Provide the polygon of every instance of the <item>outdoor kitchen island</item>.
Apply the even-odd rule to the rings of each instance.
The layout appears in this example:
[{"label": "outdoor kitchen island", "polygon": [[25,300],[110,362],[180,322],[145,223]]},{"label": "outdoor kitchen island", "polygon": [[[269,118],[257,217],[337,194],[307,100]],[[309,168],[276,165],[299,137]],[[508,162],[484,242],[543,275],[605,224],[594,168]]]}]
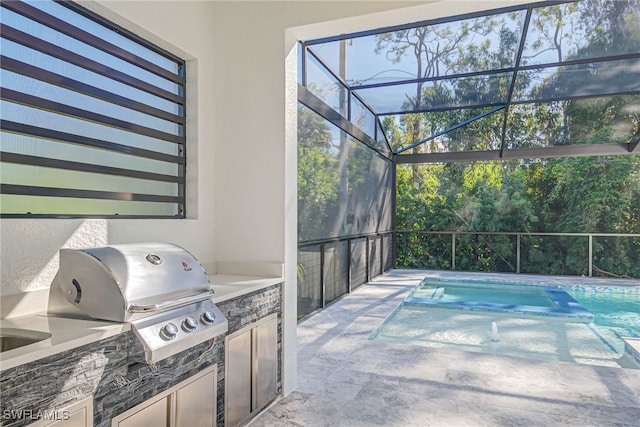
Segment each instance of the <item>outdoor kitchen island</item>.
[{"label": "outdoor kitchen island", "polygon": [[[127,323],[118,323],[58,318],[39,315],[2,320],[1,326],[53,333],[51,339],[0,354],[2,391],[0,397],[2,404],[1,426],[49,425],[57,420],[56,426],[74,425],[121,426],[145,425],[146,419],[140,418],[141,424],[128,415],[142,411],[151,406],[173,408],[164,412],[166,419],[172,418],[179,427],[181,419],[190,427],[197,425],[188,417],[189,405],[180,413],[171,412],[183,401],[201,398],[200,390],[209,390],[214,394],[202,401],[210,403],[217,427],[233,425],[226,418],[225,390],[235,393],[244,392],[245,396],[239,402],[248,402],[248,408],[230,406],[236,422],[252,416],[281,393],[282,335],[282,276],[260,269],[248,269],[246,275],[238,275],[241,265],[237,264],[234,268],[216,267],[213,271],[225,273],[209,275],[214,292],[213,300],[228,322],[227,332],[152,364],[145,362],[144,351]],[[267,355],[247,349],[250,353],[243,359],[234,354],[234,360],[264,367],[261,378],[255,376],[272,390],[268,391],[242,387],[243,378],[234,379],[235,373],[227,372],[227,337],[240,338],[235,341],[241,345],[247,336],[257,340],[254,345],[266,342]],[[67,341],[58,341],[55,328],[45,330],[49,324],[59,326],[64,321]],[[76,335],[69,331],[70,324],[79,329]],[[195,383],[198,388],[191,392],[188,387]],[[88,325],[92,327],[91,333],[83,329]],[[231,343],[236,351],[243,347]],[[252,359],[261,356],[262,361]],[[51,421],[42,422],[45,417]]]}]

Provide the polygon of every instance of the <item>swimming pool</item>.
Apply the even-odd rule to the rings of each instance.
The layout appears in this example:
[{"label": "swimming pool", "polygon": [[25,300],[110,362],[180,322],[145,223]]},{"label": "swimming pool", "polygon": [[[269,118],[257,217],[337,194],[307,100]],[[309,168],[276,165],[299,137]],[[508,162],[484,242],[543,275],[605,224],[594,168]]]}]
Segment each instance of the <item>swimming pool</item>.
[{"label": "swimming pool", "polygon": [[[561,315],[538,315],[558,304],[545,291],[545,286],[510,282],[443,280],[430,280],[422,282],[370,337],[375,340],[426,346],[454,348],[462,350],[547,360],[558,360],[586,364],[640,369],[636,354],[630,353],[622,338],[640,338],[640,287],[550,286],[548,289],[562,291],[584,311],[592,316],[590,321],[580,321]],[[415,303],[416,299],[431,300],[427,303]],[[507,306],[508,310],[495,310],[496,306]],[[444,286],[444,292],[437,289]]]}]

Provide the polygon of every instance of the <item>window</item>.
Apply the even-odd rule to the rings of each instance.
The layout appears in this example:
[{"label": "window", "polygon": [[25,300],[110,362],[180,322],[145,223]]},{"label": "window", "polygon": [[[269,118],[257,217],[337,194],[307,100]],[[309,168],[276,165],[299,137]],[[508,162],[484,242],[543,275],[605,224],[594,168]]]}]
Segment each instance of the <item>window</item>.
[{"label": "window", "polygon": [[185,61],[144,40],[72,2],[36,1],[8,1],[1,4],[1,112],[1,215],[5,217],[131,217],[185,218]]}]

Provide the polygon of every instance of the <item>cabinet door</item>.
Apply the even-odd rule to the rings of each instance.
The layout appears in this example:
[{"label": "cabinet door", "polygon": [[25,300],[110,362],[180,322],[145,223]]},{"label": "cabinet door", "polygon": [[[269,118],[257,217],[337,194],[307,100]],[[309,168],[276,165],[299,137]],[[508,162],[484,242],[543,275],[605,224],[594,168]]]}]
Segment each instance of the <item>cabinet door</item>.
[{"label": "cabinet door", "polygon": [[86,407],[79,410],[75,411],[69,413],[69,418],[65,420],[60,420],[48,425],[47,427],[84,427],[93,426],[93,413],[89,414]]},{"label": "cabinet door", "polygon": [[176,427],[214,427],[216,418],[216,372],[212,371],[207,374],[199,378],[177,390],[176,395]]},{"label": "cabinet door", "polygon": [[253,395],[253,411],[260,410],[274,399],[277,393],[277,317],[275,317],[261,323],[253,329],[253,362],[254,372]]},{"label": "cabinet door", "polygon": [[226,343],[227,349],[225,387],[226,391],[225,396],[225,420],[227,426],[235,426],[248,416],[251,412],[251,332],[250,330],[228,339]]},{"label": "cabinet door", "polygon": [[60,419],[56,421],[44,420],[37,421],[28,427],[93,427],[93,397],[90,397],[82,401],[77,402],[63,409],[56,411],[56,415],[66,419]]},{"label": "cabinet door", "polygon": [[122,420],[117,423],[117,427],[135,427],[148,426],[161,427],[169,425],[168,420],[169,413],[168,398],[165,397],[139,410],[133,414]]}]

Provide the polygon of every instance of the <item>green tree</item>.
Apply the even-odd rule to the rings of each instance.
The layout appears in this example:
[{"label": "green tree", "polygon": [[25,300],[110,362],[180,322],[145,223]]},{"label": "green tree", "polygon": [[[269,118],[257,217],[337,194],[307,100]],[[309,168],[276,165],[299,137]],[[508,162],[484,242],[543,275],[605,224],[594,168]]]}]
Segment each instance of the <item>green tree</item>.
[{"label": "green tree", "polygon": [[337,159],[331,142],[332,138],[330,128],[322,118],[305,107],[299,105],[298,112],[298,241],[307,241],[325,237],[327,221],[331,218],[336,209],[337,191],[336,183],[338,179],[335,166]]}]

